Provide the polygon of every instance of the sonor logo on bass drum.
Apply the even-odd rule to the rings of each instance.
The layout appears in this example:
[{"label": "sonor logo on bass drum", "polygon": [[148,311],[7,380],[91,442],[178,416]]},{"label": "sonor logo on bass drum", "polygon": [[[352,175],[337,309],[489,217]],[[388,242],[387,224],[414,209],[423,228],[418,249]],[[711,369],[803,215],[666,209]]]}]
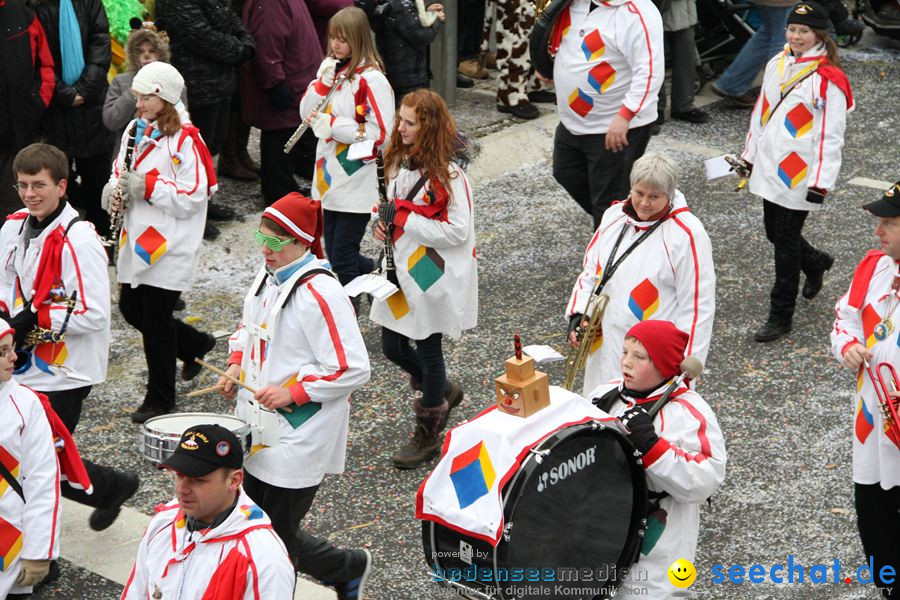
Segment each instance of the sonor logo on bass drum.
[{"label": "sonor logo on bass drum", "polygon": [[538,479],[537,491],[541,492],[583,469],[586,467],[595,463],[596,446],[593,446],[570,458],[540,475]]}]

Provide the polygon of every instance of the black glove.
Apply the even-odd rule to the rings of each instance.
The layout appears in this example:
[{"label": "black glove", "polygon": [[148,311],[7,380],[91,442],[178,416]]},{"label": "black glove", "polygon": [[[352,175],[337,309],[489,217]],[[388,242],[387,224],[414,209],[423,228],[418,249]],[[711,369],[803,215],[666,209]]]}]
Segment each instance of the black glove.
[{"label": "black glove", "polygon": [[636,406],[627,411],[620,419],[623,424],[629,429],[629,438],[636,449],[643,455],[647,453],[657,442],[659,438],[656,432],[651,418],[642,407]]},{"label": "black glove", "polygon": [[393,224],[396,213],[396,208],[394,202],[384,201],[379,204],[379,219],[384,226],[388,228]]},{"label": "black glove", "polygon": [[31,310],[31,303],[29,302],[23,306],[23,310],[9,320],[9,325],[15,330],[14,339],[14,344],[17,349],[21,348],[28,333],[32,331],[38,322],[37,314]]},{"label": "black glove", "polygon": [[295,96],[287,82],[283,81],[274,86],[265,90],[271,109],[277,111],[288,110],[294,106]]},{"label": "black glove", "polygon": [[806,200],[808,202],[816,204],[823,204],[825,198],[826,192],[819,190],[815,188],[809,188],[807,193]]},{"label": "black glove", "polygon": [[576,331],[580,327],[582,322],[584,318],[583,314],[579,313],[574,313],[570,318],[567,330],[567,339],[570,332]]}]

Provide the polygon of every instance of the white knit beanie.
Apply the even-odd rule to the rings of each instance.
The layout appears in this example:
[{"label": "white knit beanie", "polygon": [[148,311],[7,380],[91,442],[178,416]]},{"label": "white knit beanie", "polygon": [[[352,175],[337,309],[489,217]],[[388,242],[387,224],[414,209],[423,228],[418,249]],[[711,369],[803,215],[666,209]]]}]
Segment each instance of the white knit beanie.
[{"label": "white knit beanie", "polygon": [[184,86],[184,79],[175,67],[161,61],[157,61],[148,64],[140,69],[133,79],[132,89],[139,94],[153,94],[174,105],[179,102]]}]

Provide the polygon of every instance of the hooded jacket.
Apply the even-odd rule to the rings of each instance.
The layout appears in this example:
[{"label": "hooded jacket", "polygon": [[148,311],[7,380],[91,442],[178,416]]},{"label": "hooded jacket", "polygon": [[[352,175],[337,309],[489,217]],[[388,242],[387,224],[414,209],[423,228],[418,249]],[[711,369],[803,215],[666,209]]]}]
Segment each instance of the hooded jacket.
[{"label": "hooded jacket", "polygon": [[155,596],[173,600],[193,600],[201,598],[255,600],[291,600],[294,592],[294,570],[283,544],[274,531],[268,516],[241,490],[235,506],[222,523],[210,529],[193,531],[187,526],[187,519],[175,500],[158,508],[158,513],[151,521],[140,543],[134,566],[120,600],[144,600]]},{"label": "hooded jacket", "polygon": [[[601,383],[621,376],[620,361],[625,334],[636,323],[650,318],[671,321],[689,336],[686,355],[694,355],[704,363],[710,344],[715,308],[715,274],[710,240],[701,222],[689,211],[682,193],[676,190],[671,200],[671,210],[663,223],[626,257],[601,290],[610,297],[602,321],[603,336],[601,342],[588,357],[584,378],[584,392],[589,391]],[[610,256],[624,227],[624,234],[616,251],[617,260],[653,222],[641,222],[628,211],[630,201],[613,204],[604,214],[600,225],[586,250],[582,270],[576,281],[565,314],[569,318],[576,313],[584,314],[593,290],[610,264]]]},{"label": "hooded jacket", "polygon": [[[71,157],[89,157],[110,152],[115,143],[114,137],[102,124],[102,109],[108,87],[107,78],[111,60],[111,45],[107,18],[101,0],[72,0],[80,31],[85,65],[80,78],[71,86],[63,82],[59,27],[60,15],[59,0],[34,0],[34,9],[45,31],[54,62],[56,81],[52,101],[43,121],[42,132],[46,142],[55,145]],[[85,99],[85,103],[77,107],[72,105],[78,93]]]},{"label": "hooded jacket", "polygon": [[379,5],[375,13],[374,28],[378,50],[384,60],[388,80],[394,89],[409,88],[416,86],[427,87],[429,82],[429,72],[426,49],[433,42],[443,25],[438,18],[429,27],[422,24],[423,15],[419,13],[419,9],[415,0],[389,0]]}]

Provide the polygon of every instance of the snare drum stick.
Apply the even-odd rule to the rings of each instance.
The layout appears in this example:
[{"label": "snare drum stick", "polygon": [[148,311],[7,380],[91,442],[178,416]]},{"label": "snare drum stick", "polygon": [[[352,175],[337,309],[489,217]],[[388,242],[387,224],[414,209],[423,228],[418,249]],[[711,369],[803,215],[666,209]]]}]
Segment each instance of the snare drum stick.
[{"label": "snare drum stick", "polygon": [[219,391],[221,391],[224,387],[224,385],[214,385],[208,387],[195,390],[186,394],[185,393],[186,397],[196,397]]},{"label": "snare drum stick", "polygon": [[[255,395],[257,390],[245,384],[238,379],[231,376],[224,371],[204,361],[198,357],[195,357],[194,361],[198,364],[207,369],[223,377],[234,384],[245,389],[246,389]],[[281,408],[286,412],[290,413],[292,410],[289,405]]]}]

